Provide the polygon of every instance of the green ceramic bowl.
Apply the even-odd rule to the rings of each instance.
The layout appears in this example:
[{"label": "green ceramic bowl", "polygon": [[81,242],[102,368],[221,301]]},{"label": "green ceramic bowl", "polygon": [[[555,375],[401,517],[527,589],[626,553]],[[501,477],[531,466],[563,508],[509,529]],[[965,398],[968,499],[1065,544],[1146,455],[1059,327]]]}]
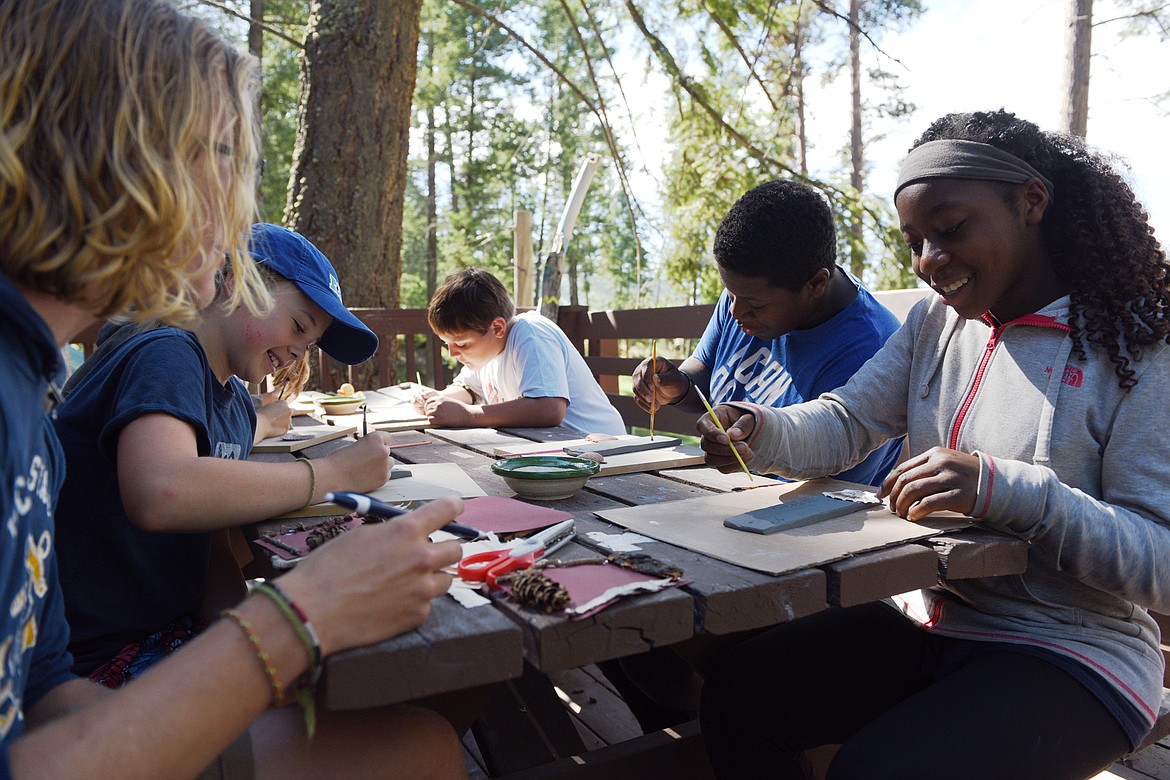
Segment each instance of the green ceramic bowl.
[{"label": "green ceramic bowl", "polygon": [[315,403],[319,406],[324,413],[333,415],[350,414],[359,411],[366,401],[363,394],[356,394],[352,396],[332,395],[317,399]]},{"label": "green ceramic bowl", "polygon": [[600,470],[600,464],[593,460],[570,456],[548,455],[535,455],[504,458],[494,461],[491,467],[493,472],[502,476],[507,484],[521,497],[537,500],[553,500],[571,497],[594,475]]}]

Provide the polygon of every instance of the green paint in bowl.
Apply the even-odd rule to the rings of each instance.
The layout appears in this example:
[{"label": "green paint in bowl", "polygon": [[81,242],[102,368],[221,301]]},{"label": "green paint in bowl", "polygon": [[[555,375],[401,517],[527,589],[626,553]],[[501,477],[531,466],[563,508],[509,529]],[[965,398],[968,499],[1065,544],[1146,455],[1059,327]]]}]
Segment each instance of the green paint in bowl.
[{"label": "green paint in bowl", "polygon": [[507,484],[520,496],[536,500],[553,500],[571,497],[594,475],[600,470],[600,464],[593,460],[570,456],[548,455],[501,458],[490,466],[493,472],[502,476]]}]

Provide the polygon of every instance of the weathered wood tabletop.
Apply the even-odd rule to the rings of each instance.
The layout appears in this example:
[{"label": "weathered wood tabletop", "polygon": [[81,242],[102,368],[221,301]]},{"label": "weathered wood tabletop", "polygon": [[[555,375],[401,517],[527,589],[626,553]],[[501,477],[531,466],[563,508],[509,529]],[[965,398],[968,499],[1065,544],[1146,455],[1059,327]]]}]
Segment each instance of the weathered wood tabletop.
[{"label": "weathered wood tabletop", "polygon": [[[759,573],[656,540],[640,546],[642,551],[682,569],[690,585],[624,600],[584,620],[572,621],[498,599],[489,606],[465,609],[446,596],[436,599],[430,618],[419,629],[379,644],[337,654],[327,661],[322,691],[323,705],[333,709],[351,709],[392,703],[519,677],[526,662],[538,672],[553,672],[635,654],[688,639],[698,633],[721,635],[774,625],[828,608],[862,603],[936,583],[941,576],[952,579],[1022,572],[1027,560],[1027,543],[993,532],[966,530],[857,555],[837,562],[778,576]],[[557,555],[563,559],[597,554],[588,532],[620,533],[626,530],[595,517],[594,512],[630,506],[677,501],[729,490],[732,481],[713,469],[698,466],[666,471],[594,477],[574,497],[545,504],[572,513],[578,524],[578,539]],[[488,495],[514,496],[502,478],[490,471],[494,447],[524,440],[553,442],[580,438],[580,433],[562,428],[537,429],[432,429],[389,434],[395,444],[431,443],[394,448],[391,455],[405,463],[458,463]],[[311,458],[327,455],[346,443],[342,439],[302,450],[298,455]],[[287,460],[292,454],[260,454],[258,460]]]}]

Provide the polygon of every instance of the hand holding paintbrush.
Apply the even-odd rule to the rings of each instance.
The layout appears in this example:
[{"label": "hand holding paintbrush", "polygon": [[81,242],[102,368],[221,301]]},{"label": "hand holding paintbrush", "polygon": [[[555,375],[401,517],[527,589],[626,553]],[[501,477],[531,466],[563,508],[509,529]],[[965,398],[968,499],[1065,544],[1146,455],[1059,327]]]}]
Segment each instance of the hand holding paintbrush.
[{"label": "hand holding paintbrush", "polygon": [[[653,440],[654,436],[654,421],[657,404],[656,399],[652,399],[649,414],[649,423],[650,439]],[[652,375],[657,373],[657,345],[655,340],[652,347],[652,360],[651,371]]]},{"label": "hand holding paintbrush", "polygon": [[655,344],[652,357],[642,361],[634,371],[632,375],[634,399],[640,408],[649,414],[653,414],[664,405],[676,404],[684,398],[690,391],[692,380],[669,360],[657,357]]},{"label": "hand holding paintbrush", "polygon": [[[706,463],[725,473],[734,470],[721,453],[714,451],[708,447],[709,441],[713,446],[729,448],[739,466],[748,476],[749,480],[755,480],[735,445],[736,441],[732,439],[728,429],[699,389],[695,386],[695,390],[707,411],[707,415],[698,419],[697,430],[703,438],[702,447],[707,452]],[[740,414],[731,407],[720,406],[720,409],[731,413],[728,417],[727,423],[739,436],[739,440],[745,439],[754,427],[755,421],[751,414]],[[727,439],[726,444],[720,439]]]}]

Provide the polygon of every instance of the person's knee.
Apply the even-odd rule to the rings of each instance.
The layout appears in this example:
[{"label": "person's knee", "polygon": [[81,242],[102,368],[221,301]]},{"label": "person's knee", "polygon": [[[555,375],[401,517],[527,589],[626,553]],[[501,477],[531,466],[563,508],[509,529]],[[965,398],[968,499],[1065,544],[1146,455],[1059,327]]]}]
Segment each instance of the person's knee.
[{"label": "person's knee", "polygon": [[419,776],[441,778],[465,776],[461,742],[452,725],[446,718],[430,710],[420,709],[408,709],[408,714],[404,719],[408,733],[402,735],[404,740],[410,747],[411,752],[418,756],[425,757],[427,766],[421,769],[430,773]]}]

